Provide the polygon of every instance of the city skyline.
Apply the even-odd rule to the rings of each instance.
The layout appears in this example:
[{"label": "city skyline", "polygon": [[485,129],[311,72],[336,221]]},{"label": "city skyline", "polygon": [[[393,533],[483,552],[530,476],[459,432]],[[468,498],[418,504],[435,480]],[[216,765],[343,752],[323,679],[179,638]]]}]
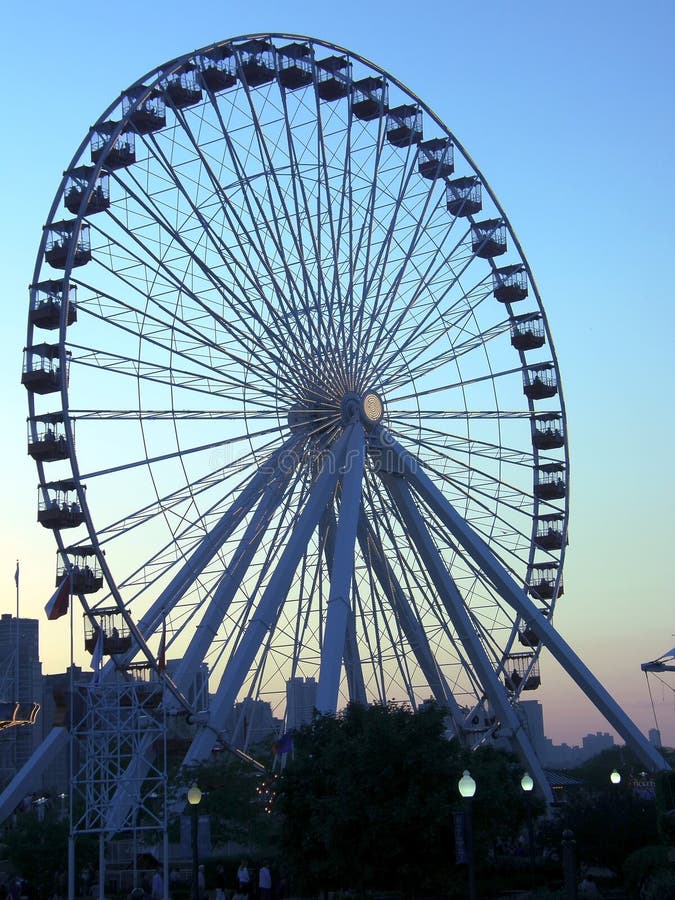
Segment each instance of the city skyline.
[{"label": "city skyline", "polygon": [[[11,476],[6,495],[12,515],[3,524],[2,565],[8,576],[2,611],[13,611],[11,582],[17,556],[21,561],[22,615],[33,614],[47,630],[42,610],[53,589],[55,554],[53,538],[35,523],[36,473],[25,453],[25,395],[18,381],[30,277],[41,229],[61,173],[90,124],[115,94],[150,67],[188,49],[223,37],[276,27],[320,36],[352,48],[386,67],[420,93],[463,141],[504,204],[537,278],[558,350],[568,410],[571,451],[571,539],[565,572],[565,592],[556,609],[555,626],[645,733],[655,724],[641,663],[659,656],[673,646],[672,592],[664,560],[673,536],[672,521],[661,513],[674,498],[667,453],[672,439],[672,358],[667,341],[673,317],[665,272],[674,229],[666,214],[673,189],[667,159],[674,129],[667,88],[673,79],[665,35],[672,32],[672,12],[655,3],[648,23],[632,21],[628,4],[536,14],[458,11],[455,19],[440,11],[448,34],[477,31],[484,55],[457,47],[452,65],[437,67],[444,43],[414,26],[404,38],[388,19],[375,37],[360,20],[354,3],[345,22],[335,22],[291,3],[286,20],[271,8],[224,19],[212,11],[177,36],[147,13],[148,27],[130,35],[116,23],[100,23],[91,46],[75,12],[35,35],[38,51],[23,100],[12,107],[19,140],[2,148],[7,216],[3,224],[3,245],[10,260],[2,382],[7,398],[7,434]],[[603,719],[582,700],[544,652],[541,691],[557,738],[603,730]],[[87,75],[83,94],[74,75],[58,92],[59,108],[39,101],[48,96],[54,34],[63,48],[73,39]],[[13,10],[15,42],[2,57],[5,75],[28,68],[18,52],[30,32],[28,14]],[[654,700],[664,744],[674,745],[672,692],[656,687]],[[67,622],[49,623],[47,664],[54,670],[68,654]],[[30,183],[13,184],[17,151],[31,172]],[[448,68],[459,84],[466,71],[474,76],[448,99]],[[506,59],[497,51],[509,41],[523,51]],[[630,140],[624,140],[617,125],[628,118]],[[570,25],[575,13],[585,24],[581,35]],[[485,63],[500,61],[498,77]],[[536,84],[536,72],[545,72],[546,83]],[[125,54],[114,52],[124,36]],[[37,109],[42,128],[34,127]]]},{"label": "city skyline", "polygon": [[[19,632],[28,643],[20,648],[19,664],[15,666],[16,617],[4,612],[0,621],[0,641],[5,659],[12,661],[12,666],[5,670],[0,689],[27,707],[32,704],[39,712],[32,722],[9,734],[12,740],[3,742],[4,754],[0,767],[7,781],[9,759],[13,752],[20,752],[22,763],[47,736],[54,725],[63,725],[64,710],[63,687],[69,684],[69,672],[41,673],[41,660],[39,648],[39,620],[21,618]],[[225,728],[234,735],[243,730],[247,735],[245,749],[265,741],[270,735],[279,736],[282,728],[291,733],[311,721],[316,705],[317,683],[315,678],[294,677],[286,683],[286,721],[273,717],[271,704],[267,701],[249,699],[236,702],[226,718]],[[549,769],[572,768],[615,746],[614,736],[608,731],[589,732],[576,741],[564,741],[557,743],[547,736],[545,710],[540,700],[521,700],[518,709],[533,746],[543,765]],[[202,695],[206,704],[207,673],[205,667],[200,667],[191,690]],[[78,682],[86,683],[95,674],[76,666]],[[655,747],[663,746],[658,730],[652,728],[647,736]],[[174,674],[180,659],[167,659],[166,664],[168,674]],[[19,674],[19,690],[7,689]],[[185,738],[186,725],[173,725]]]}]

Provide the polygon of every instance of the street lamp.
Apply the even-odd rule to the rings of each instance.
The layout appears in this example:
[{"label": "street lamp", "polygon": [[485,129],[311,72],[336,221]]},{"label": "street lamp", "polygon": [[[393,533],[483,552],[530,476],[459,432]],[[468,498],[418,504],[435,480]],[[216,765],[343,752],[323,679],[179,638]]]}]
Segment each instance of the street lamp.
[{"label": "street lamp", "polygon": [[534,837],[530,797],[534,787],[534,781],[528,772],[525,772],[521,779],[521,787],[525,794],[526,800],[527,819],[528,841],[530,868],[530,876],[531,886],[534,887],[535,856],[534,849]]},{"label": "street lamp", "polygon": [[459,792],[464,802],[465,808],[465,838],[468,869],[469,895],[469,900],[476,900],[476,886],[473,841],[472,804],[472,800],[476,791],[476,782],[471,776],[468,770],[465,770],[461,778],[458,783]]},{"label": "street lamp", "polygon": [[198,810],[199,804],[202,798],[202,792],[195,781],[187,792],[188,802],[191,808],[191,841],[192,863],[192,900],[199,900],[199,867],[198,844]]},{"label": "street lamp", "polygon": [[616,768],[612,770],[610,776],[610,780],[612,785],[619,785],[621,781],[621,774]]}]

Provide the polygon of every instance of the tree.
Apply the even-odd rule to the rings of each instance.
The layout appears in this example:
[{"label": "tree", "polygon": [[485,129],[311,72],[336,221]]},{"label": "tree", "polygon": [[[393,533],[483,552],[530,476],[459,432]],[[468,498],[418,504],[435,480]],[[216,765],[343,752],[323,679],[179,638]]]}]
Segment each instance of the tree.
[{"label": "tree", "polygon": [[[58,818],[50,811],[46,812],[44,819],[40,819],[33,811],[18,813],[13,824],[6,828],[3,840],[5,847],[5,857],[10,864],[14,874],[29,881],[34,891],[41,896],[51,896],[57,889],[57,878],[62,890],[65,886],[67,877],[68,840],[69,828],[67,820]],[[78,858],[82,864],[96,858],[95,849],[91,841],[82,841],[78,847]]]},{"label": "tree", "polygon": [[295,753],[279,780],[275,810],[281,817],[281,847],[297,891],[335,890],[339,888],[397,890],[409,895],[446,891],[449,881],[458,878],[453,855],[452,811],[461,809],[457,786],[463,768],[470,767],[479,785],[474,806],[475,830],[482,850],[506,833],[517,833],[528,815],[519,782],[522,770],[509,755],[491,749],[470,754],[444,736],[444,712],[433,704],[426,704],[416,713],[397,705],[364,707],[352,703],[339,717],[321,716],[295,734]]},{"label": "tree", "polygon": [[190,785],[196,781],[202,793],[199,809],[200,814],[210,816],[211,840],[216,844],[232,841],[244,845],[269,845],[275,824],[266,801],[270,779],[265,773],[248,762],[229,754],[222,754],[218,757],[188,770],[183,770],[173,780],[173,792],[178,796],[185,796]]}]

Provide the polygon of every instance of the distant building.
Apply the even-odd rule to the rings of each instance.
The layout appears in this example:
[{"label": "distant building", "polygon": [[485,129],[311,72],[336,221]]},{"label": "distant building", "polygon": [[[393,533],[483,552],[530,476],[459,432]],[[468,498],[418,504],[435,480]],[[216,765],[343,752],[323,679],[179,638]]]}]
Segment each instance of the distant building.
[{"label": "distant building", "polygon": [[[41,724],[40,733],[40,741],[45,740],[53,727],[64,727],[70,730],[71,719],[76,722],[80,721],[84,713],[83,699],[77,688],[81,685],[88,684],[91,679],[91,672],[82,670],[80,666],[73,666],[62,673],[43,676],[43,705],[40,717]],[[71,748],[69,743],[58,752],[53,754],[48,767],[43,776],[43,789],[55,795],[68,792],[68,786],[70,782],[70,756]],[[79,764],[79,747],[77,743],[72,748],[75,758],[75,765]],[[75,699],[73,700],[73,690],[75,690]]]},{"label": "distant building", "polygon": [[249,698],[236,704],[234,708],[226,720],[225,730],[229,737],[229,744],[249,750],[262,743],[266,743],[271,749],[272,737],[278,729],[278,725],[273,716],[271,706],[269,702]]},{"label": "distant building", "polygon": [[317,683],[314,677],[305,679],[297,677],[288,680],[286,684],[286,729],[289,731],[311,722],[316,708]]},{"label": "distant building", "polygon": [[543,708],[541,702],[533,700],[529,701],[524,701],[520,700],[518,704],[518,708],[531,744],[540,761],[543,763],[545,759],[547,750],[547,740],[545,736],[544,729]]},{"label": "distant building", "polygon": [[[39,624],[37,619],[17,618],[9,614],[1,614],[0,619],[0,700],[12,708],[19,703],[18,718],[28,720],[42,704],[42,674],[39,656]],[[41,741],[40,713],[37,712],[36,723],[5,728],[0,732],[0,784],[7,784],[16,772],[30,757]]]},{"label": "distant building", "polygon": [[661,735],[659,729],[654,728],[649,730],[648,737],[651,744],[658,749],[662,748]]},{"label": "distant building", "polygon": [[613,736],[607,733],[596,732],[595,734],[587,734],[582,740],[583,755],[585,759],[589,759],[614,746],[614,740]]}]

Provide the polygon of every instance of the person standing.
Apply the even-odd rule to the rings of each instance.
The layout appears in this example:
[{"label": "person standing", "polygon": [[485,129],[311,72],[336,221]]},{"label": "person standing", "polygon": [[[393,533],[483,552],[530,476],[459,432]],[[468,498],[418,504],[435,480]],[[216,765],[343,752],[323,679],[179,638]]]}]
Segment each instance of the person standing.
[{"label": "person standing", "polygon": [[246,860],[242,860],[237,871],[237,875],[239,890],[239,892],[245,895],[248,895],[250,890],[250,876]]},{"label": "person standing", "polygon": [[264,862],[259,871],[259,888],[261,900],[271,900],[272,879],[270,870],[267,864]]},{"label": "person standing", "polygon": [[223,865],[219,864],[217,867],[215,879],[215,900],[225,900],[225,874]]},{"label": "person standing", "polygon": [[163,900],[163,881],[160,867],[158,865],[153,875],[151,885],[151,894],[152,900]]}]

